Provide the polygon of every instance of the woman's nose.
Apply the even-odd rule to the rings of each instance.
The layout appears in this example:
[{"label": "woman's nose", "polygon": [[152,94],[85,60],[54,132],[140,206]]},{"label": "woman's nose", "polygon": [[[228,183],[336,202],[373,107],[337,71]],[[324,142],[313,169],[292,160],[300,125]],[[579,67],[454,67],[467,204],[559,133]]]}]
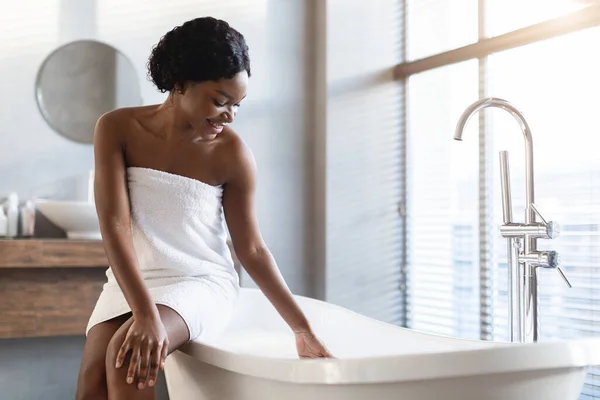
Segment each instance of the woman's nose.
[{"label": "woman's nose", "polygon": [[235,117],[235,112],[232,108],[232,110],[224,112],[223,115],[223,120],[227,123],[232,123]]}]

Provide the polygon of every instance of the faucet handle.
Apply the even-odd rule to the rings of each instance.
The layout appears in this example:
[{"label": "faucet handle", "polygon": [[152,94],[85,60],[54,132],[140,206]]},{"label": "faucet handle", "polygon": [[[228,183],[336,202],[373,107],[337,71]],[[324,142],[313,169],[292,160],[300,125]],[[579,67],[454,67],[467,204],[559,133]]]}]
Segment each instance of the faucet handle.
[{"label": "faucet handle", "polygon": [[562,278],[565,282],[569,288],[572,288],[572,284],[571,283],[564,272],[563,271],[560,267],[557,267],[557,269]]},{"label": "faucet handle", "polygon": [[554,221],[549,221],[549,222],[545,224],[546,235],[548,239],[554,239],[558,237],[560,233],[561,228],[559,223]]},{"label": "faucet handle", "polygon": [[536,215],[540,218],[543,225],[545,229],[545,235],[542,237],[549,239],[554,239],[558,237],[560,233],[560,226],[558,222],[552,221],[546,221],[537,208],[533,202],[529,205]]},{"label": "faucet handle", "polygon": [[543,263],[545,267],[553,269],[560,268],[561,261],[560,254],[556,251],[545,251],[540,253],[541,257],[540,258],[546,262]]},{"label": "faucet handle", "polygon": [[547,225],[548,223],[541,214],[537,208],[534,203],[530,203],[529,206],[541,220],[543,224]]},{"label": "faucet handle", "polygon": [[571,283],[564,272],[560,266],[560,262],[561,262],[559,253],[555,251],[549,251],[541,253],[545,256],[547,262],[546,264],[548,268],[556,269],[559,273],[562,278],[569,288],[573,288]]}]

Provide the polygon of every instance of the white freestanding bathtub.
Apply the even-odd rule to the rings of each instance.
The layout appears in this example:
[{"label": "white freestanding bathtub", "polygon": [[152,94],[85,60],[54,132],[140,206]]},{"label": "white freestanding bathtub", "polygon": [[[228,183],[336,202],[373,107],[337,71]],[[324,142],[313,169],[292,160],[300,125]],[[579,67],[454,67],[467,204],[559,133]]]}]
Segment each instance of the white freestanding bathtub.
[{"label": "white freestanding bathtub", "polygon": [[316,333],[337,359],[298,360],[293,334],[259,289],[242,288],[238,305],[228,328],[217,338],[191,342],[167,358],[165,372],[169,394],[171,400],[389,400],[393,399],[420,400],[577,400],[582,389],[587,367],[600,364],[600,339],[520,344],[466,340],[427,334],[379,322],[325,302],[296,296],[298,302],[307,315]]}]

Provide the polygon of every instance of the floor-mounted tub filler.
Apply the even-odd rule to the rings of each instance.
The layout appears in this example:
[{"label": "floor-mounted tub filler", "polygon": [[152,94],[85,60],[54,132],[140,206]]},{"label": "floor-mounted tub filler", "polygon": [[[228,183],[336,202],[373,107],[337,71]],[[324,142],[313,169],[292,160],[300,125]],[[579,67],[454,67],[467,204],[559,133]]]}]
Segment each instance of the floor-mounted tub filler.
[{"label": "floor-mounted tub filler", "polygon": [[513,222],[512,215],[507,152],[500,152],[500,159],[504,223],[500,231],[507,240],[509,259],[509,342],[467,340],[423,333],[374,320],[329,303],[298,296],[297,301],[307,315],[316,332],[337,359],[298,360],[293,334],[263,294],[256,289],[242,289],[232,322],[218,339],[191,342],[167,358],[165,373],[171,400],[497,400],[577,400],[581,392],[588,367],[600,364],[600,338],[539,342],[540,333],[538,307],[537,268],[555,268],[571,286],[559,266],[559,258],[557,252],[537,250],[537,239],[553,239],[559,232],[558,224],[543,220],[534,203],[533,144],[530,129],[521,112],[505,100],[487,97],[474,103],[460,116],[454,139],[461,140],[465,125],[474,114],[488,107],[497,107],[509,112],[518,122],[525,139],[526,177],[526,206],[524,223]]},{"label": "floor-mounted tub filler", "polygon": [[466,340],[423,333],[374,320],[327,302],[296,296],[297,301],[309,318],[317,334],[337,359],[298,360],[293,334],[263,294],[258,289],[242,288],[233,320],[224,333],[216,339],[203,342],[191,342],[168,357],[165,372],[170,400],[405,400],[576,400],[581,392],[588,367],[600,364],[600,339],[529,343],[519,343]]}]

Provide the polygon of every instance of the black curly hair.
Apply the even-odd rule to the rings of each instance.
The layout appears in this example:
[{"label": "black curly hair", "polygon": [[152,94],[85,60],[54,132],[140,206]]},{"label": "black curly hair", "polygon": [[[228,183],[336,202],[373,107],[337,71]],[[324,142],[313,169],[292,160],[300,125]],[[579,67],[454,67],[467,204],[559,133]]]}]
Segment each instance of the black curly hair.
[{"label": "black curly hair", "polygon": [[250,67],[249,50],[243,35],[233,28],[227,22],[211,17],[201,17],[186,22],[182,25],[176,27],[163,36],[158,43],[152,50],[148,63],[148,70],[150,78],[161,92],[171,92],[176,86],[181,86],[189,81],[198,82],[213,80],[229,79],[245,69],[250,77]]}]

